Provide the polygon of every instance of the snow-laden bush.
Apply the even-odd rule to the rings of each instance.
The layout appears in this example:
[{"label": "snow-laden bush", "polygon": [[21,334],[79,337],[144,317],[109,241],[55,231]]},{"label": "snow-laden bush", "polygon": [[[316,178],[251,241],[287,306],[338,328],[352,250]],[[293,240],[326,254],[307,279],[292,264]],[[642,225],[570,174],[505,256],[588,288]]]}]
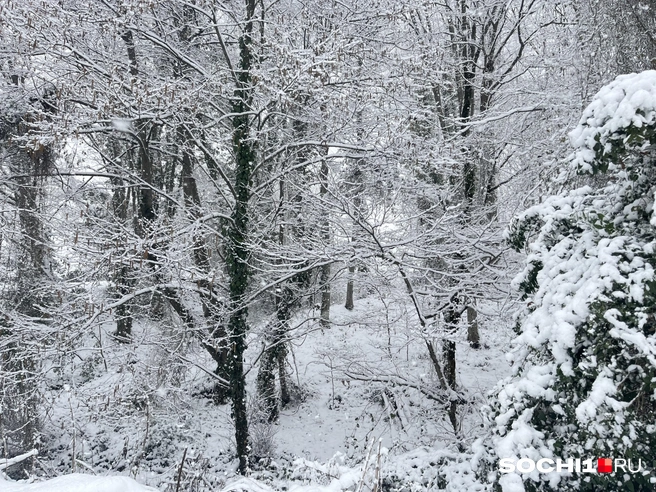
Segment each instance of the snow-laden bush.
[{"label": "snow-laden bush", "polygon": [[515,281],[526,298],[526,309],[518,326],[520,332],[510,356],[515,375],[501,383],[491,410],[494,437],[489,460],[480,473],[505,491],[526,490],[653,490],[652,474],[632,474],[562,473],[498,474],[499,458],[593,458],[603,457],[633,459],[650,468],[656,459],[656,426],[654,421],[656,378],[656,284],[654,273],[656,262],[656,218],[654,207],[656,188],[656,70],[621,76],[601,90],[584,112],[577,128],[569,134],[575,150],[568,162],[580,174],[606,174],[604,186],[587,186],[552,197],[517,216],[508,232],[508,241],[518,250],[528,249],[527,266]]}]

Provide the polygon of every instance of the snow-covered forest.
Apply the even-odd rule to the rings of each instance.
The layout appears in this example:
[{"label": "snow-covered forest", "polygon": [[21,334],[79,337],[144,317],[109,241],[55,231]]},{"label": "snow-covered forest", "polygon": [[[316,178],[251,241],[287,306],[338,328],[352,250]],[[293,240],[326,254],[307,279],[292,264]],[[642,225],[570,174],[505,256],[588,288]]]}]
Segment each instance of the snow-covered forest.
[{"label": "snow-covered forest", "polygon": [[[656,490],[656,26],[656,0],[91,0],[0,0],[0,492],[197,492],[332,492]],[[612,473],[602,471],[600,458],[614,458]]]}]

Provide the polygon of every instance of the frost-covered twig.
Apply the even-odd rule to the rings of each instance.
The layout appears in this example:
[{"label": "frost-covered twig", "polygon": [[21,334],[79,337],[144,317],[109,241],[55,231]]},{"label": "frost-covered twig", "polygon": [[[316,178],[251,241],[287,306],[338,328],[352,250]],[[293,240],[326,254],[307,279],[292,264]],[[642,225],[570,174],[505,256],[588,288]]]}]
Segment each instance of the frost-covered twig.
[{"label": "frost-covered twig", "polygon": [[359,483],[357,490],[357,492],[362,492],[364,485],[366,474],[371,456],[375,440],[375,438],[372,438],[371,444],[370,444],[366,459],[363,466],[362,476]]},{"label": "frost-covered twig", "polygon": [[376,464],[374,480],[374,486],[373,491],[376,492],[379,490],[380,484],[381,458],[381,454],[382,438],[379,438],[378,444]]}]

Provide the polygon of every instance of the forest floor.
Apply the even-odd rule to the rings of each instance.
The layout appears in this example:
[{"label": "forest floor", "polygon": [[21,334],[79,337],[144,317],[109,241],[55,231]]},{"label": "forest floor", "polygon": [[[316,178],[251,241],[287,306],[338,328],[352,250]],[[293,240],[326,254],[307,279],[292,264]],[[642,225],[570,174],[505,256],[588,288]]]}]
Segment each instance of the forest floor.
[{"label": "forest floor", "polygon": [[[192,335],[151,321],[137,324],[134,344],[118,344],[111,338],[112,324],[108,321],[69,360],[51,361],[50,385],[44,390],[48,403],[43,416],[43,446],[37,461],[37,474],[51,477],[75,472],[93,475],[124,475],[164,492],[180,491],[255,491],[284,490],[311,491],[368,490],[367,485],[382,476],[388,490],[440,490],[438,475],[440,462],[469,447],[481,435],[483,419],[480,409],[488,392],[511,371],[504,355],[513,336],[510,320],[500,322],[498,316],[486,316],[484,306],[479,317],[482,347],[476,351],[467,344],[464,324],[456,335],[458,379],[463,399],[459,409],[461,432],[457,437],[447,416],[446,403],[428,398],[426,394],[437,394],[438,383],[428,355],[422,332],[414,327],[411,307],[404,301],[389,302],[373,296],[358,300],[352,312],[334,304],[331,313],[331,328],[322,330],[313,320],[318,312],[301,312],[293,329],[288,371],[295,401],[282,410],[279,421],[272,425],[251,421],[252,450],[262,458],[249,478],[237,477],[229,405],[217,406],[203,394],[212,385],[210,358]],[[253,363],[262,349],[255,328],[247,359]],[[254,394],[256,365],[248,373],[250,395]],[[257,405],[251,400],[251,418]]]}]

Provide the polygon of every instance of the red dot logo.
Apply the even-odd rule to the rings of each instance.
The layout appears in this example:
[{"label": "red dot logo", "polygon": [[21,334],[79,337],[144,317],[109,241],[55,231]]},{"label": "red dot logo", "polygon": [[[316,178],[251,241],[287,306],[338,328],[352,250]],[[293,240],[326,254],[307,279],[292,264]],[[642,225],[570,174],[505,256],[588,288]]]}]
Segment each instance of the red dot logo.
[{"label": "red dot logo", "polygon": [[598,473],[611,473],[613,470],[613,463],[612,459],[608,458],[598,458],[597,463],[597,469]]}]

